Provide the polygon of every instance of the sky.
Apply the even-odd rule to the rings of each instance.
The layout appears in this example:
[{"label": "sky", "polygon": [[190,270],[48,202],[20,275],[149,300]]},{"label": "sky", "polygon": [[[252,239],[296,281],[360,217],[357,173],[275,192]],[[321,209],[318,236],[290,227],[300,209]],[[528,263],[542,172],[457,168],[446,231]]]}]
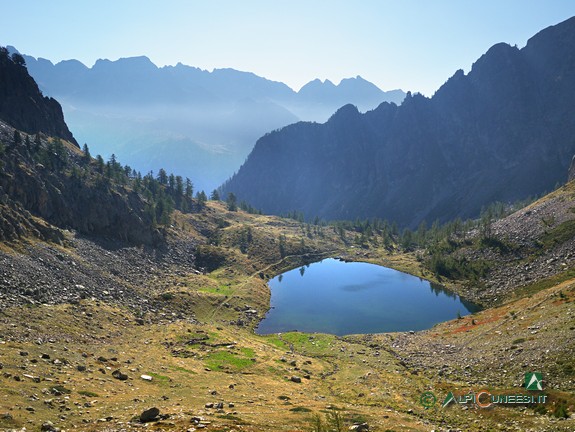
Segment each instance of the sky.
[{"label": "sky", "polygon": [[56,62],[74,58],[91,67],[99,57],[114,60],[123,57],[146,55],[158,66],[181,63],[209,70],[228,67],[254,73],[272,80],[284,82],[295,90],[315,78],[328,79],[337,84],[343,78],[360,75],[385,91],[398,88],[431,96],[457,69],[470,70],[472,63],[496,43],[503,42],[523,47],[529,38],[539,31],[575,15],[575,1],[567,0],[294,0],[0,0],[3,19],[0,29],[0,45],[13,45],[22,53]]}]

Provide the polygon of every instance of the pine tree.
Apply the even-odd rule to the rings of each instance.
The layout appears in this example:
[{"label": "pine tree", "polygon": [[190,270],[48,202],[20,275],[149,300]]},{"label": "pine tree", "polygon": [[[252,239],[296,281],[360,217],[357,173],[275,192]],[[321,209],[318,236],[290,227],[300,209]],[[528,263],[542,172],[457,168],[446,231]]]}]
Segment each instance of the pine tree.
[{"label": "pine tree", "polygon": [[178,175],[178,176],[175,177],[175,198],[176,206],[177,208],[181,208],[184,195],[184,186],[182,177]]},{"label": "pine tree", "polygon": [[84,142],[83,149],[83,159],[85,163],[89,163],[91,160],[91,155],[87,144],[85,143]]},{"label": "pine tree", "polygon": [[41,147],[41,140],[40,133],[38,133],[35,135],[34,148],[34,152],[37,153],[40,151]]},{"label": "pine tree", "polygon": [[185,189],[185,196],[187,199],[191,199],[193,195],[193,185],[192,181],[188,178],[186,178]]},{"label": "pine tree", "polygon": [[230,192],[228,195],[226,202],[227,202],[227,207],[229,211],[237,211],[237,199],[234,193]]},{"label": "pine tree", "polygon": [[200,208],[200,209],[204,207],[205,207],[207,200],[207,196],[203,190],[202,191],[197,193],[196,196],[197,201]]},{"label": "pine tree", "polygon": [[104,161],[101,155],[97,155],[96,160],[97,167],[97,171],[101,174],[105,173],[104,172]]},{"label": "pine tree", "polygon": [[166,171],[162,168],[161,167],[158,173],[157,179],[161,185],[167,185],[168,181],[168,177]]},{"label": "pine tree", "polygon": [[20,144],[21,144],[22,141],[20,133],[18,130],[14,130],[13,139],[13,144],[16,146]]}]

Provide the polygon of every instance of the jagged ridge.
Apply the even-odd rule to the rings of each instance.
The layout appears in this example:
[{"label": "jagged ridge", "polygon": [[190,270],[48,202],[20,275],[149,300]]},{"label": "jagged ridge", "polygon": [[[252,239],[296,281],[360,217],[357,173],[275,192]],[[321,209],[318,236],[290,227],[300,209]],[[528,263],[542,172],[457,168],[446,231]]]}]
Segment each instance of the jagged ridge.
[{"label": "jagged ridge", "polygon": [[575,109],[575,100],[571,97],[575,89],[575,60],[571,54],[575,49],[575,17],[534,36],[522,50],[498,43],[477,61],[468,75],[458,70],[431,99],[409,94],[401,106],[384,103],[374,110],[363,115],[351,106],[343,107],[324,125],[299,123],[269,134],[260,139],[240,171],[221,188],[224,193],[231,192],[266,212],[281,214],[294,210],[302,211],[308,218],[347,219],[378,217],[396,221],[405,226],[417,226],[420,222],[477,216],[482,206],[494,201],[513,201],[551,190],[557,182],[563,182],[571,158],[575,151],[575,120],[571,114]]}]

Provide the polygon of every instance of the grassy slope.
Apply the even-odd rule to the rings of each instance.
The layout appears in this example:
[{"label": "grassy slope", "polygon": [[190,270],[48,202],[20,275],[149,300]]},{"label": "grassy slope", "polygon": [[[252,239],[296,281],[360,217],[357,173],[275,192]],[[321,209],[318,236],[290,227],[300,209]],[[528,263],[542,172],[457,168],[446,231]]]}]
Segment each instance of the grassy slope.
[{"label": "grassy slope", "polygon": [[[262,317],[269,303],[265,278],[302,263],[302,252],[310,260],[327,254],[381,263],[424,276],[431,276],[412,255],[396,254],[380,249],[359,250],[347,246],[327,227],[322,235],[307,236],[299,223],[272,217],[227,212],[220,203],[211,203],[204,213],[189,215],[176,214],[170,238],[220,244],[206,252],[208,265],[214,258],[221,265],[209,274],[181,273],[165,268],[161,277],[137,288],[165,302],[165,311],[182,311],[187,318],[147,317],[144,326],[130,310],[95,300],[82,300],[79,304],[11,308],[0,311],[0,428],[26,428],[36,431],[46,419],[70,430],[126,430],[139,428],[127,422],[153,405],[171,417],[150,427],[156,430],[187,430],[192,415],[203,416],[210,423],[207,430],[313,430],[315,413],[325,422],[339,413],[347,426],[356,421],[368,421],[372,430],[426,430],[455,427],[465,430],[572,430],[572,420],[564,422],[515,408],[499,408],[491,410],[425,409],[418,403],[421,392],[431,389],[440,396],[452,389],[474,388],[507,389],[517,385],[526,369],[543,370],[555,402],[564,399],[572,406],[573,369],[568,368],[573,359],[574,279],[546,286],[529,297],[523,297],[465,319],[448,322],[416,335],[394,334],[347,337],[293,333],[263,337],[255,335],[252,330],[258,320],[248,320],[242,310],[247,303]],[[242,232],[250,228],[252,241],[241,251]],[[287,236],[286,258],[279,253],[279,234]],[[128,381],[119,381],[111,376],[117,368],[128,375]],[[225,401],[223,409],[204,408],[206,403]],[[296,384],[288,379],[294,375],[311,377]],[[243,327],[228,324],[239,319],[247,321]],[[142,373],[153,376],[152,383],[140,379]]]}]

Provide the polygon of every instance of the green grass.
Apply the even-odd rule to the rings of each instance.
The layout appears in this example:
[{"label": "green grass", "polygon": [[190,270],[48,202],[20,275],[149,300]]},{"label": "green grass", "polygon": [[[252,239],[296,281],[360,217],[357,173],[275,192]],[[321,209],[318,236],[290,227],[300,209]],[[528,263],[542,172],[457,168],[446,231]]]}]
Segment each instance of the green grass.
[{"label": "green grass", "polygon": [[240,351],[244,356],[252,358],[255,356],[255,351],[251,348],[240,348]]},{"label": "green grass", "polygon": [[500,239],[491,237],[489,238],[482,238],[479,240],[477,248],[480,249],[485,248],[489,248],[498,250],[502,255],[509,254],[515,252],[518,248],[518,246],[511,242],[506,239]]},{"label": "green grass", "polygon": [[168,383],[171,379],[169,377],[155,373],[151,372],[146,373],[146,374],[152,377],[154,383],[154,381],[164,384]]},{"label": "green grass", "polygon": [[221,284],[216,287],[210,286],[206,286],[199,288],[199,291],[211,294],[219,295],[224,296],[229,296],[233,294],[232,286],[228,285]]},{"label": "green grass", "polygon": [[239,417],[235,415],[231,414],[225,414],[223,415],[219,415],[216,417],[223,419],[230,420],[234,421],[234,424],[237,425],[245,425],[250,424]]},{"label": "green grass", "polygon": [[280,349],[285,350],[289,349],[289,345],[287,344],[276,335],[275,334],[273,335],[263,336],[263,339],[270,344]]},{"label": "green grass", "polygon": [[100,395],[94,392],[83,390],[79,391],[78,390],[78,394],[89,397],[99,397]]},{"label": "green grass", "polygon": [[64,394],[69,394],[73,391],[61,385],[57,385],[52,387],[51,386],[51,391],[54,392],[58,392]]},{"label": "green grass", "polygon": [[[191,340],[198,339],[204,340],[202,339],[208,340],[210,336],[205,333],[201,333],[189,332],[191,333],[187,333],[179,334],[176,338],[177,342],[181,342],[185,343]],[[205,337],[208,336],[207,338]]]},{"label": "green grass", "polygon": [[550,288],[571,279],[575,279],[575,266],[567,270],[555,275],[548,278],[542,279],[534,283],[520,288],[515,291],[515,297],[518,298],[531,295],[543,290]]},{"label": "green grass", "polygon": [[241,354],[238,354],[227,351],[216,351],[205,357],[205,366],[213,370],[230,370],[239,371],[250,367],[255,362]]},{"label": "green grass", "polygon": [[332,346],[336,339],[336,337],[332,335],[320,334],[312,334],[296,332],[292,332],[290,333],[281,334],[282,339],[289,344],[291,343],[296,351],[307,353],[323,354]]},{"label": "green grass", "polygon": [[561,244],[569,240],[575,236],[575,220],[570,220],[562,223],[556,227],[548,231],[541,237],[540,242],[545,248],[549,248],[553,247],[558,244]]},{"label": "green grass", "polygon": [[197,373],[191,370],[189,370],[185,368],[178,366],[174,366],[170,368],[174,371],[182,372],[190,374],[196,375]]},{"label": "green grass", "polygon": [[295,407],[293,408],[292,408],[288,411],[295,412],[299,412],[308,413],[312,411],[311,409],[304,407]]}]

